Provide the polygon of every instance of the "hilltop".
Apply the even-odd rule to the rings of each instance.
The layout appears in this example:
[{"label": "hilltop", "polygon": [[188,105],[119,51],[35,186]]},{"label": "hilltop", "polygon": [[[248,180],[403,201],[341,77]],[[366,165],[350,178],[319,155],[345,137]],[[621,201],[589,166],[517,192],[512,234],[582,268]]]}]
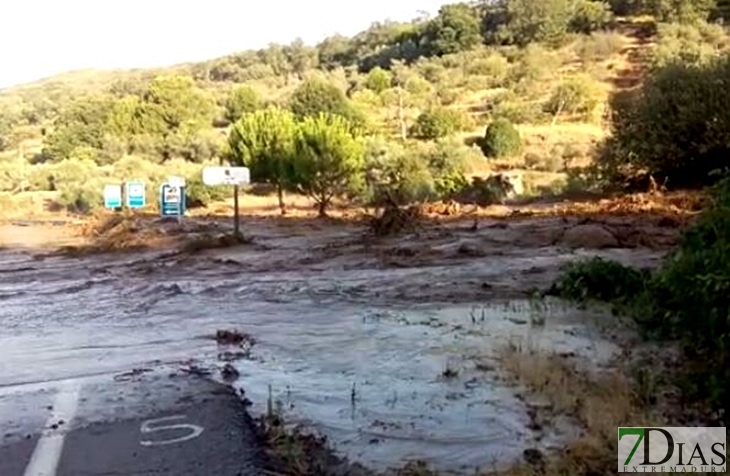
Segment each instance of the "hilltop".
[{"label": "hilltop", "polygon": [[[382,160],[399,162],[391,167],[410,169],[410,200],[436,199],[454,196],[463,181],[507,172],[513,195],[528,197],[592,189],[585,175],[611,131],[611,98],[640,86],[646,69],[692,53],[701,59],[729,45],[726,29],[700,20],[708,6],[674,12],[661,2],[631,10],[619,2],[556,0],[539,6],[523,0],[506,0],[494,3],[444,5],[436,17],[407,23],[379,22],[352,38],[334,36],[313,47],[298,41],[202,62],[148,70],[72,72],[0,91],[0,191],[4,200],[21,201],[31,192],[55,192],[59,206],[82,212],[99,205],[101,182],[112,179],[124,180],[131,171],[154,183],[172,171],[193,178],[194,204],[204,205],[220,196],[196,182],[201,164],[224,160],[230,127],[244,115],[273,106],[293,110],[299,118],[320,111],[344,116],[358,125],[365,136],[365,168],[383,168]],[[520,135],[513,147],[495,151],[484,145],[486,128],[497,121]],[[485,200],[496,199],[504,191],[488,189]],[[696,17],[691,24],[684,20],[692,11]]]}]

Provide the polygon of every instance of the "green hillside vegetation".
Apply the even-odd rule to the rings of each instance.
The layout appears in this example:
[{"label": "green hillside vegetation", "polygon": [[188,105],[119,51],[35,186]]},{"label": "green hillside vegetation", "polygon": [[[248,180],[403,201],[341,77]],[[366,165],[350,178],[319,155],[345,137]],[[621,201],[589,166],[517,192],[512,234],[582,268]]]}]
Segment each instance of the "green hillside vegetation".
[{"label": "green hillside vegetation", "polygon": [[[334,199],[367,204],[379,196],[378,190],[388,186],[402,202],[469,196],[472,178],[506,170],[519,171],[519,195],[552,194],[636,183],[649,174],[672,186],[704,184],[710,171],[725,165],[730,135],[727,102],[730,88],[716,86],[727,82],[730,61],[725,54],[730,43],[727,30],[713,21],[723,17],[727,2],[704,0],[548,0],[503,0],[445,5],[434,18],[405,23],[379,22],[352,38],[333,36],[312,47],[299,41],[203,62],[156,70],[74,72],[0,92],[0,199],[9,201],[32,192],[54,191],[59,206],[82,213],[100,205],[103,182],[143,178],[155,187],[170,173],[188,176],[192,205],[203,206],[226,193],[200,184],[200,167],[212,163],[244,164],[252,168],[254,181],[271,183],[279,192],[283,212],[286,192],[311,196],[324,214]],[[498,200],[503,189],[487,195]]]}]

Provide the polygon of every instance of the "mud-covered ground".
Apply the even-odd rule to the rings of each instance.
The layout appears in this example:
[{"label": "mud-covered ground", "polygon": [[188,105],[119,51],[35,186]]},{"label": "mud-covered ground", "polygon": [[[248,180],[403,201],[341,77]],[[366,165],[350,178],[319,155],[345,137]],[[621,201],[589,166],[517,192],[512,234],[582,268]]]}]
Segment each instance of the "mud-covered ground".
[{"label": "mud-covered ground", "polygon": [[[248,216],[242,218],[243,243],[229,239],[232,220],[219,217],[186,218],[181,225],[151,217],[104,220],[91,224],[10,223],[0,227],[2,267],[0,274],[0,388],[42,382],[177,365],[233,383],[251,401],[253,414],[264,414],[270,406],[288,422],[302,424],[327,436],[335,452],[378,470],[413,459],[426,460],[446,471],[473,473],[474,468],[501,467],[521,458],[527,448],[548,451],[565,443],[577,430],[566,422],[536,429],[525,402],[499,380],[499,355],[503,347],[528,347],[574,357],[598,368],[609,366],[621,351],[612,330],[593,324],[602,322],[602,316],[554,302],[533,303],[530,291],[548,287],[566,261],[598,254],[637,267],[654,267],[677,239],[686,214],[649,211],[640,215],[546,213],[536,216],[505,208],[501,214],[423,218],[397,236],[375,237],[365,221],[298,217]],[[211,337],[219,329],[236,329],[255,338],[246,345],[220,346]]]}]

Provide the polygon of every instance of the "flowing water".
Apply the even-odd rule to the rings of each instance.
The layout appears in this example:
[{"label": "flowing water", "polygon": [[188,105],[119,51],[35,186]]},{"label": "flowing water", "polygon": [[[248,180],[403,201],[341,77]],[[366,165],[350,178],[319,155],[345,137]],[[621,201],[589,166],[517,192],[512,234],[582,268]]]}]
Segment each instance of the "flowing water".
[{"label": "flowing water", "polygon": [[233,265],[139,254],[124,258],[108,256],[80,259],[48,258],[40,260],[20,252],[0,252],[0,389],[26,384],[117,373],[166,365],[192,365],[212,369],[222,366],[221,349],[210,336],[220,329],[240,329],[256,338],[251,356],[233,362],[241,374],[235,384],[243,388],[255,414],[265,413],[269,396],[288,422],[301,423],[326,435],[337,451],[374,468],[387,468],[408,459],[425,459],[444,469],[459,471],[508,463],[521,457],[524,448],[558,445],[564,433],[539,436],[529,429],[525,403],[496,378],[498,349],[509,344],[573,353],[599,366],[617,351],[611,344],[596,337],[585,322],[590,316],[557,304],[539,311],[525,301],[454,304],[429,302],[435,285],[477,278],[483,280],[502,272],[573,258],[557,255],[478,260],[465,265],[373,270],[347,268],[254,273]]}]

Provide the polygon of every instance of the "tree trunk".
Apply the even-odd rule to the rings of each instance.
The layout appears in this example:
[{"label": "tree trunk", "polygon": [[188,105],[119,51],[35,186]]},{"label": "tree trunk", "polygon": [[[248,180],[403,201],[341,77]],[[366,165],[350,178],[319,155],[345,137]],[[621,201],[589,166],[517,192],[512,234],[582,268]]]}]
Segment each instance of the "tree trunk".
[{"label": "tree trunk", "polygon": [[326,218],[327,216],[326,210],[328,203],[326,200],[322,200],[318,202],[318,214],[319,218]]},{"label": "tree trunk", "polygon": [[283,188],[281,184],[277,184],[277,191],[279,207],[281,212],[281,216],[286,215],[287,211],[286,210],[286,206],[284,202],[284,199]]},{"label": "tree trunk", "polygon": [[399,102],[398,109],[398,113],[400,129],[401,137],[403,141],[407,140],[407,130],[404,116],[403,105],[403,91],[399,86],[398,91]]}]

